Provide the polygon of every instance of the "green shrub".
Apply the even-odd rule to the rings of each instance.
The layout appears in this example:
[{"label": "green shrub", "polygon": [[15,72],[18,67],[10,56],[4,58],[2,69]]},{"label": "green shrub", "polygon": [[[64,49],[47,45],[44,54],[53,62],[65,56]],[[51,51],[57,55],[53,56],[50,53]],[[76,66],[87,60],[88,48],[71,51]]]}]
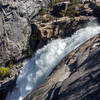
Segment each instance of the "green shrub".
[{"label": "green shrub", "polygon": [[60,16],[66,16],[73,17],[80,14],[80,10],[79,9],[83,6],[81,5],[76,1],[78,0],[70,0],[71,4],[68,5],[68,9],[66,10],[62,10],[60,14],[62,15]]},{"label": "green shrub", "polygon": [[19,64],[20,69],[22,66],[23,68],[23,63],[21,61]]},{"label": "green shrub", "polygon": [[33,34],[32,38],[33,36],[33,40],[38,40],[38,35],[37,34]]},{"label": "green shrub", "polygon": [[3,78],[10,75],[10,68],[4,67],[0,67],[0,78]]},{"label": "green shrub", "polygon": [[28,55],[31,55],[31,49],[29,45],[27,48],[27,51]]},{"label": "green shrub", "polygon": [[41,17],[40,20],[42,23],[47,23],[48,21],[48,19],[43,17]]},{"label": "green shrub", "polygon": [[67,1],[69,0],[51,0],[49,4],[48,5],[48,6],[51,10],[55,4],[56,6],[56,4],[62,2]]},{"label": "green shrub", "polygon": [[27,48],[27,55],[30,56],[32,55],[32,50],[30,45],[28,43]]},{"label": "green shrub", "polygon": [[70,0],[71,3],[77,3],[79,1],[77,0]]},{"label": "green shrub", "polygon": [[62,10],[60,13],[60,14],[62,17],[66,16],[67,12],[68,11]]},{"label": "green shrub", "polygon": [[73,17],[76,15],[79,15],[80,13],[80,11],[75,8],[79,8],[79,5],[77,4],[71,4],[73,5],[69,5],[67,11],[66,12],[66,16]]},{"label": "green shrub", "polygon": [[39,12],[41,16],[42,15],[45,15],[47,12],[45,8],[43,7],[42,7]]},{"label": "green shrub", "polygon": [[56,1],[52,0],[51,1],[48,5],[49,8],[53,8],[54,4],[55,6],[55,2]]},{"label": "green shrub", "polygon": [[49,16],[50,21],[52,21],[56,19],[55,17],[51,16]]},{"label": "green shrub", "polygon": [[14,64],[12,59],[11,61],[10,59],[9,63],[9,67],[12,69]]},{"label": "green shrub", "polygon": [[43,18],[42,21],[42,23],[47,23],[49,21],[45,18]]},{"label": "green shrub", "polygon": [[[66,10],[62,10],[60,13],[61,16],[65,16],[74,17],[75,15],[79,15],[80,14],[80,10],[79,12],[76,8],[81,8],[80,3],[79,5],[78,0],[68,0],[72,3],[69,5],[68,4],[68,9]],[[51,1],[48,6],[50,7],[48,8],[53,8],[54,5],[61,2],[65,1],[69,1],[67,0],[51,0]]]}]

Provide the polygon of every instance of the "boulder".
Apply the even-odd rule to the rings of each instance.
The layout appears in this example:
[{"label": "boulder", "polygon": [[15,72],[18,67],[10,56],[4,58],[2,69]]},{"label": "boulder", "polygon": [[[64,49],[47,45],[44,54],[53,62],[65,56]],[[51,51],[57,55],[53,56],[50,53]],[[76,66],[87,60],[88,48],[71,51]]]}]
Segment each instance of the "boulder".
[{"label": "boulder", "polygon": [[45,82],[36,89],[30,93],[27,97],[24,98],[24,100],[99,100],[100,98],[100,66],[100,33],[93,38],[89,40],[83,44],[79,47],[77,48],[67,55],[55,69],[48,78]]}]

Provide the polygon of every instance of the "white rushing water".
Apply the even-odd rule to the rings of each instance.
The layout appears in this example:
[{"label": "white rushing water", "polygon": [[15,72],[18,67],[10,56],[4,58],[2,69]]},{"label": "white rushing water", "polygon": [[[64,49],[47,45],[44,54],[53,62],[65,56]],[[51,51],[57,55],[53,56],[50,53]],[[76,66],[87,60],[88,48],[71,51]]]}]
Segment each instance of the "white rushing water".
[{"label": "white rushing water", "polygon": [[73,36],[65,39],[58,39],[51,42],[45,46],[41,49],[36,52],[35,56],[30,59],[23,62],[23,66],[24,66],[18,78],[16,84],[16,88],[11,92],[13,93],[9,93],[8,98],[7,96],[6,100],[21,100],[33,90],[38,86],[45,80],[55,67],[64,57],[66,55],[74,49],[92,37],[99,33],[100,33],[100,26],[96,25],[91,25],[79,30],[72,35]]}]

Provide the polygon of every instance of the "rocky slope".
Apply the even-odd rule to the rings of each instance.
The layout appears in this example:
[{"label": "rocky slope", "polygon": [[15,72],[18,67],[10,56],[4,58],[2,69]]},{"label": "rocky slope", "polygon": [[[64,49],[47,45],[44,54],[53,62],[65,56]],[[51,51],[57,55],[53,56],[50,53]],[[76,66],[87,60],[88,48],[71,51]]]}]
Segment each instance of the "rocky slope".
[{"label": "rocky slope", "polygon": [[[99,100],[100,98],[100,77],[100,56],[100,34],[98,35],[97,35],[93,38],[89,40],[85,43],[76,49],[71,52],[68,56],[66,56],[56,68],[53,72],[44,83],[40,86],[34,91],[26,97],[25,98],[24,100],[87,100]],[[69,78],[68,75],[68,74],[70,74]]]},{"label": "rocky slope", "polygon": [[[22,20],[20,17],[16,16],[16,18],[17,19],[12,18],[8,21],[4,21],[3,19],[4,17],[2,13],[0,13],[0,27],[1,25],[0,29],[1,27],[0,32],[0,52],[1,50],[0,55],[0,64],[5,63],[9,60],[13,59],[14,56],[17,60],[18,59],[22,57],[22,50],[26,49],[27,44],[29,35],[30,35],[30,32],[31,30],[27,23],[27,20],[23,18]],[[13,21],[11,20],[13,19]]]},{"label": "rocky slope", "polygon": [[33,16],[34,17],[37,13],[38,15],[39,10],[41,7],[41,5],[46,6],[49,1],[45,0],[42,2],[38,0],[35,1],[31,0],[20,0],[22,1],[18,0],[0,0],[0,52],[1,50],[0,55],[0,64],[2,64],[3,62],[3,64],[9,60],[11,60],[14,56],[16,59],[17,60],[25,56],[25,54],[24,52],[27,48],[27,46],[30,34],[31,34],[31,27],[29,23],[29,22]]}]

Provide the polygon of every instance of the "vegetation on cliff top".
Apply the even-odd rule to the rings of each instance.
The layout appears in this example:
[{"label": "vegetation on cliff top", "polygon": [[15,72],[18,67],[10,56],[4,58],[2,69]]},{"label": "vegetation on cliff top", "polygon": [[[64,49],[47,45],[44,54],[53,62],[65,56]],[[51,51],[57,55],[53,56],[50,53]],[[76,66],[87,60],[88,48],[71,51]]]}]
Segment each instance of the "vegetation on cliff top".
[{"label": "vegetation on cliff top", "polygon": [[[16,59],[13,59],[9,60],[6,64],[2,64],[0,67],[0,79],[3,79],[7,77],[10,77],[16,74],[16,70],[17,66],[20,68],[23,67],[23,63],[21,61],[17,63],[17,65],[16,65],[14,60]],[[14,74],[13,72],[14,69]]]},{"label": "vegetation on cliff top", "polygon": [[68,5],[68,9],[66,10],[62,10],[60,14],[62,15],[60,16],[67,16],[72,17],[80,15],[80,10],[79,10],[82,6],[81,5],[77,3],[73,3],[73,4]]},{"label": "vegetation on cliff top", "polygon": [[[82,6],[83,5],[79,4],[78,0],[51,0],[51,1],[48,5],[49,10],[52,10],[54,6],[58,3],[66,1],[70,1],[70,4],[69,4],[67,9],[66,10],[62,10],[58,13],[60,13],[60,16],[63,16],[61,17],[66,16],[72,17],[80,15],[80,10]],[[48,15],[49,15],[51,14],[47,12],[46,8],[42,7],[40,10],[40,12],[39,12],[41,16]],[[47,18],[41,17],[40,20],[41,18],[41,22],[45,23],[49,21],[46,19]],[[54,20],[55,18],[54,19],[51,15],[49,22],[50,20]]]},{"label": "vegetation on cliff top", "polygon": [[48,5],[48,6],[51,10],[55,4],[56,6],[56,4],[61,2],[70,1],[72,3],[77,3],[79,1],[77,0],[51,0],[51,1]]},{"label": "vegetation on cliff top", "polygon": [[45,8],[43,7],[42,7],[39,12],[41,16],[42,15],[45,15],[47,12]]},{"label": "vegetation on cliff top", "polygon": [[80,10],[82,6],[82,5],[78,3],[78,0],[51,0],[51,1],[48,5],[48,12],[45,7],[41,7],[40,12],[39,10],[40,17],[39,21],[43,23],[47,23],[47,22],[55,20],[56,19],[53,15],[52,16],[50,12],[56,4],[62,2],[66,1],[70,1],[70,4],[69,4],[67,9],[65,10],[61,10],[59,13],[61,17],[67,16],[71,18],[75,18],[73,17],[81,15],[80,14]]},{"label": "vegetation on cliff top", "polygon": [[10,68],[2,66],[1,68],[0,66],[0,78],[3,78],[10,75]]},{"label": "vegetation on cliff top", "polygon": [[51,0],[51,1],[48,5],[48,6],[51,10],[55,4],[56,6],[56,4],[62,2],[67,1],[69,0]]}]

